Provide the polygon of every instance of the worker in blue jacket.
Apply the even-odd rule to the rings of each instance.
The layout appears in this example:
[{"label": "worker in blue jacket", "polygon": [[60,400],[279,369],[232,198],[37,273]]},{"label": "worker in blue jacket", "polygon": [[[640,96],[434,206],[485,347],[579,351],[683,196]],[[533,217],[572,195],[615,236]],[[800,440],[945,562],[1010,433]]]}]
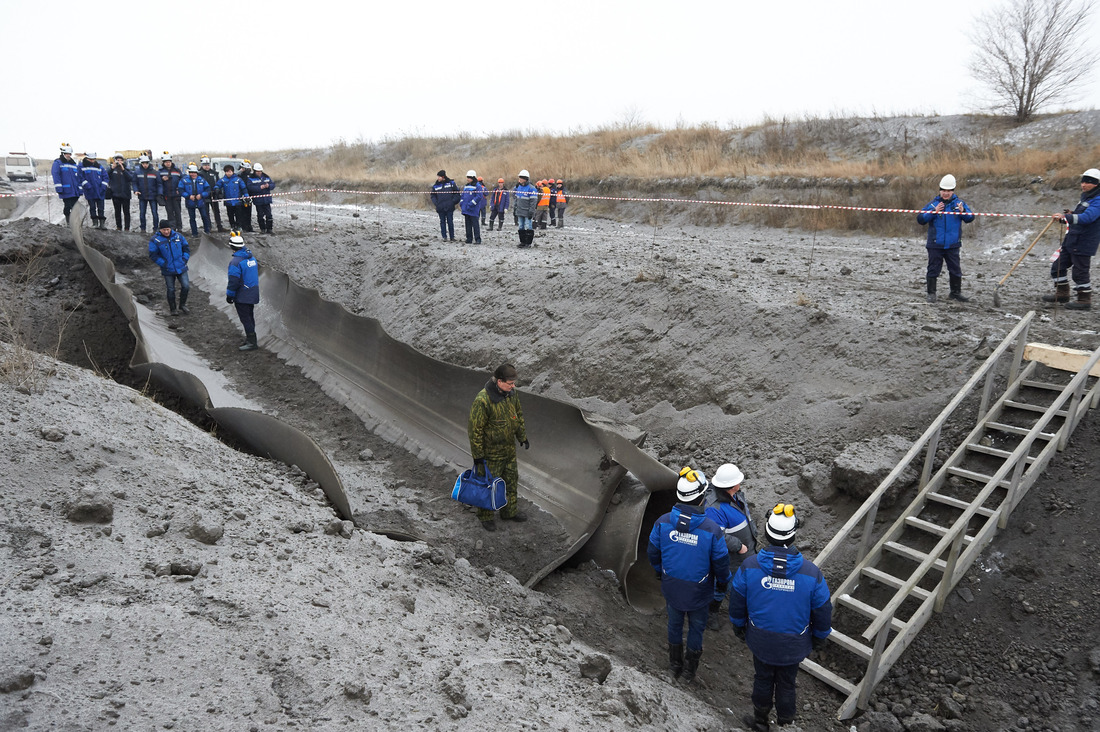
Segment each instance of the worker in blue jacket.
[{"label": "worker in blue jacket", "polygon": [[[688,683],[694,679],[703,649],[703,635],[709,614],[709,607],[716,590],[724,594],[730,581],[729,556],[721,529],[706,515],[702,503],[707,489],[705,477],[698,471],[685,467],[677,484],[677,503],[672,510],[658,519],[651,530],[647,553],[649,561],[660,579],[668,617],[667,633],[670,669],[673,675]],[[685,652],[683,637],[685,619],[688,623],[687,648]]]},{"label": "worker in blue jacket", "polygon": [[150,157],[146,154],[141,154],[139,158],[139,164],[134,173],[134,188],[139,200],[139,223],[142,233],[146,232],[146,214],[147,206],[151,211],[152,223],[154,231],[159,229],[159,222],[158,203],[160,196],[160,178],[156,170],[151,164]]},{"label": "worker in blue jacket", "polygon": [[[1085,171],[1080,181],[1081,195],[1077,206],[1071,211],[1067,209],[1060,214],[1054,214],[1053,218],[1062,222],[1068,226],[1056,261],[1052,264],[1051,273],[1056,288],[1054,295],[1045,295],[1042,299],[1047,302],[1064,302],[1069,310],[1089,310],[1091,306],[1091,290],[1090,273],[1091,257],[1095,255],[1100,241],[1100,170],[1093,168]],[[1069,272],[1070,268],[1077,296],[1076,302],[1070,302]]]},{"label": "worker in blue jacket", "polygon": [[828,586],[819,568],[811,561],[804,559],[794,542],[800,523],[791,504],[778,504],[769,516],[765,531],[770,546],[745,560],[734,576],[730,593],[730,618],[736,634],[746,642],[754,657],[755,675],[752,695],[753,715],[744,720],[758,730],[767,731],[769,714],[774,703],[780,727],[793,723],[797,711],[795,684],[799,664],[815,649],[821,646],[831,632],[832,608]]},{"label": "worker in blue jacket", "polygon": [[962,224],[972,222],[975,217],[968,205],[955,194],[956,178],[949,173],[941,178],[938,196],[924,207],[917,217],[918,223],[928,227],[926,244],[928,263],[926,279],[927,289],[927,301],[934,304],[937,300],[937,280],[945,261],[949,272],[950,291],[949,299],[967,303],[969,299],[961,294],[962,275],[960,263],[961,233]]},{"label": "worker in blue jacket", "polygon": [[442,240],[456,241],[454,231],[454,209],[460,204],[460,192],[454,180],[447,177],[446,170],[439,170],[437,174],[437,180],[432,187],[430,197],[439,217]]},{"label": "worker in blue jacket", "polygon": [[73,158],[73,150],[71,145],[64,143],[60,146],[60,153],[58,159],[53,162],[51,173],[57,195],[61,198],[64,205],[63,214],[67,222],[72,209],[78,201],[83,189],[84,178],[78,165]]},{"label": "worker in blue jacket", "polygon": [[479,219],[481,212],[485,205],[485,190],[483,185],[479,182],[475,171],[471,170],[467,174],[467,180],[461,194],[461,208],[464,219],[466,237],[464,241],[468,244],[473,243],[482,244]]},{"label": "worker in blue jacket", "polygon": [[534,237],[532,225],[539,197],[538,191],[530,182],[529,172],[524,168],[517,176],[518,185],[513,188],[513,212],[518,226],[519,248],[526,248],[532,245]]},{"label": "worker in blue jacket", "polygon": [[209,234],[211,230],[208,204],[211,194],[210,186],[204,178],[200,176],[198,166],[191,162],[187,169],[187,177],[181,178],[177,187],[180,196],[185,200],[188,211],[192,236],[197,237],[198,233],[196,213],[200,214],[203,224],[203,232]]},{"label": "worker in blue jacket", "polygon": [[241,351],[251,351],[258,349],[254,313],[255,305],[259,303],[259,275],[258,262],[250,251],[245,247],[241,232],[235,230],[230,239],[230,245],[234,252],[228,267],[228,280],[226,294],[226,302],[234,305],[245,332],[245,342],[237,349]]},{"label": "worker in blue jacket", "polygon": [[[165,280],[167,299],[172,317],[178,315],[180,311],[189,315],[190,311],[186,306],[189,290],[188,261],[190,257],[190,250],[188,242],[178,231],[174,231],[168,218],[161,221],[158,232],[151,238],[148,246],[149,258],[161,269],[161,273]],[[176,310],[175,286],[177,279],[180,286],[179,312]]]},{"label": "worker in blue jacket", "polygon": [[89,213],[93,228],[100,229],[106,229],[106,219],[104,211],[104,205],[108,183],[108,178],[106,172],[99,163],[95,153],[85,153],[80,169],[82,176],[82,191],[87,202]]},{"label": "worker in blue jacket", "polygon": [[[742,490],[744,475],[738,467],[730,462],[719,467],[713,476],[705,496],[704,505],[706,514],[722,531],[729,555],[731,572],[735,572],[743,559],[756,550],[756,526],[750,515],[750,510]],[[710,614],[716,617],[725,596],[725,592],[716,593],[710,607]]]},{"label": "worker in blue jacket", "polygon": [[505,212],[508,210],[510,202],[510,194],[505,188],[505,182],[503,178],[499,178],[495,188],[491,191],[489,200],[491,212],[488,225],[489,231],[493,230],[494,221],[499,218],[497,229],[502,231]]},{"label": "worker in blue jacket", "polygon": [[257,217],[261,233],[272,234],[272,195],[277,184],[265,173],[262,163],[255,163],[252,168],[251,174],[244,178],[250,198],[255,205]]},{"label": "worker in blue jacket", "polygon": [[162,164],[158,172],[160,179],[160,200],[165,209],[165,216],[171,221],[173,228],[177,230],[182,228],[182,198],[178,189],[180,180],[184,177],[180,169],[176,167],[169,153],[165,152],[162,156]]},{"label": "worker in blue jacket", "polygon": [[244,203],[248,200],[247,184],[241,176],[236,175],[233,165],[226,163],[223,169],[224,175],[217,183],[215,187],[221,194],[221,198],[225,203],[228,222],[232,230],[241,230],[237,227],[243,220]]}]

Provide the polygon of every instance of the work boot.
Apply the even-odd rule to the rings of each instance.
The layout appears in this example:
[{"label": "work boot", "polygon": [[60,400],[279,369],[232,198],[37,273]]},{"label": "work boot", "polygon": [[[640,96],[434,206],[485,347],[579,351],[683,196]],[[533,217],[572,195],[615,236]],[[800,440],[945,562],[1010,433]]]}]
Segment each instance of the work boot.
[{"label": "work boot", "polygon": [[490,520],[480,522],[483,529],[491,532],[496,531],[497,527],[495,521],[490,519]]},{"label": "work boot", "polygon": [[170,315],[174,316],[178,315],[176,300],[174,293],[169,299],[168,297],[168,303],[170,311]]},{"label": "work boot", "polygon": [[937,303],[937,280],[934,278],[927,278],[927,293],[926,298],[928,303]]},{"label": "work boot", "polygon": [[742,719],[745,724],[752,730],[756,732],[768,732],[769,728],[769,717],[770,709],[766,708],[753,707],[753,715],[744,715]]},{"label": "work boot", "polygon": [[674,678],[679,678],[683,669],[683,644],[669,644],[669,668]]},{"label": "work boot", "polygon": [[950,290],[949,299],[950,299],[960,302],[969,302],[970,299],[961,294],[961,289],[962,277],[950,276]]},{"label": "work boot", "polygon": [[520,229],[518,232],[519,243],[518,246],[520,248],[525,248],[527,245],[526,234],[526,230]]},{"label": "work boot", "polygon": [[1087,310],[1091,309],[1091,289],[1088,290],[1080,289],[1077,292],[1077,302],[1067,302],[1065,306],[1066,309],[1075,310]]},{"label": "work boot", "polygon": [[502,519],[507,520],[518,522],[525,522],[528,520],[528,516],[524,513],[518,510],[514,515],[507,517],[502,517]]},{"label": "work boot", "polygon": [[1070,299],[1070,286],[1068,282],[1060,282],[1056,284],[1055,293],[1044,295],[1041,298],[1043,302],[1052,303],[1067,303]]},{"label": "work boot", "polygon": [[684,669],[681,678],[682,682],[689,683],[693,682],[697,671],[700,659],[702,653],[702,649],[694,650],[690,648],[686,650],[684,658]]},{"label": "work boot", "polygon": [[190,314],[190,310],[186,307],[186,303],[189,295],[189,290],[181,291],[180,297],[179,304],[180,311],[184,314]]},{"label": "work boot", "polygon": [[789,726],[794,724],[794,717],[790,718],[777,718],[777,726],[781,728]]},{"label": "work boot", "polygon": [[223,233],[227,231],[221,224],[217,224],[217,232],[219,233]]},{"label": "work boot", "polygon": [[257,336],[255,332],[251,333],[246,333],[246,342],[237,349],[240,351],[252,351],[258,349]]},{"label": "work boot", "polygon": [[564,220],[560,217],[557,224],[557,228],[563,228],[564,224]]}]

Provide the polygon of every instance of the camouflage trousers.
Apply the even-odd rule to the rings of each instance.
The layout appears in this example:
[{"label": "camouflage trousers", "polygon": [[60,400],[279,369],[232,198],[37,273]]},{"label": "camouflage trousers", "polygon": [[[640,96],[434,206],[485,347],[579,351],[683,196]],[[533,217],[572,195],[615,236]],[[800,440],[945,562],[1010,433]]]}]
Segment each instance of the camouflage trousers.
[{"label": "camouflage trousers", "polygon": [[[511,456],[500,459],[487,458],[488,469],[494,477],[503,478],[506,484],[506,494],[507,502],[505,506],[498,511],[501,519],[510,519],[518,512],[518,499],[517,495],[518,483],[518,464],[514,451]],[[483,521],[492,521],[498,512],[487,509],[478,509],[478,520]]]}]

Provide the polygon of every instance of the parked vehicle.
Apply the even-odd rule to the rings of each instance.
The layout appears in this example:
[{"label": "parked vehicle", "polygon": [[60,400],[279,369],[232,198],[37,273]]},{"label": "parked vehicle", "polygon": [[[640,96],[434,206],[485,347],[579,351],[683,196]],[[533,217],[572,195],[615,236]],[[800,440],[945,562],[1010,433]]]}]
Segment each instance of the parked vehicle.
[{"label": "parked vehicle", "polygon": [[6,174],[10,181],[24,180],[33,182],[37,180],[38,176],[36,160],[24,152],[9,152],[5,160]]}]

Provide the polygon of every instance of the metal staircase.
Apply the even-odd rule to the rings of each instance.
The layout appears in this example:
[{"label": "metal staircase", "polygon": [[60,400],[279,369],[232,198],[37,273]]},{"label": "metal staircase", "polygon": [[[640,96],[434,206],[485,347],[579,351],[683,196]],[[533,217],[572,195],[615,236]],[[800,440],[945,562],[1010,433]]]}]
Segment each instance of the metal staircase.
[{"label": "metal staircase", "polygon": [[[1080,354],[1075,361],[1084,363],[1071,375],[1031,359],[1023,366],[1028,329],[1035,315],[1030,311],[1001,343],[884,480],[814,560],[827,574],[837,564],[854,567],[833,593],[833,630],[822,662],[806,659],[800,668],[841,691],[846,697],[837,714],[842,720],[867,707],[872,692],[934,612],[941,612],[948,595],[999,529],[1005,529],[1010,514],[1056,452],[1063,450],[1084,412],[1100,403],[1100,381],[1089,373],[1099,373],[1100,351]],[[924,455],[916,496],[889,528],[876,530],[875,521],[882,500],[896,483],[911,483],[916,477],[916,459]],[[936,470],[937,454],[945,428],[955,435],[976,419],[974,427]],[[995,385],[1003,384],[1004,392],[994,398]]]}]

